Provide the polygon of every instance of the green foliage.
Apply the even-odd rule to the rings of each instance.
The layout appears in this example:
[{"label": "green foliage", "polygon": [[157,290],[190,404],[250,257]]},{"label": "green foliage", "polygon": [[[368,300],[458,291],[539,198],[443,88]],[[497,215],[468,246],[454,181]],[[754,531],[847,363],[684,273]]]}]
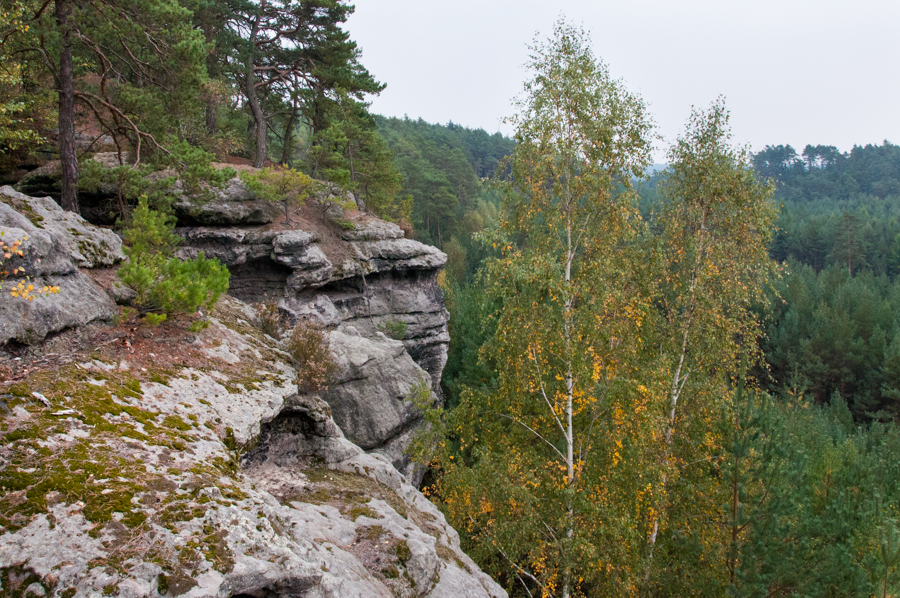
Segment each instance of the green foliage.
[{"label": "green foliage", "polygon": [[820,272],[791,260],[787,266],[789,273],[779,287],[780,299],[770,302],[767,340],[763,346],[773,375],[769,388],[776,393],[787,387],[805,387],[810,397],[823,404],[837,391],[845,398],[854,414],[862,420],[873,418],[894,419],[900,411],[900,364],[896,356],[900,345],[896,318],[900,305],[900,282],[865,271],[852,277],[845,266],[829,266]]},{"label": "green foliage", "polygon": [[207,319],[199,319],[194,321],[193,321],[189,327],[189,331],[194,333],[198,333],[208,328],[211,322]]},{"label": "green foliage", "polygon": [[401,320],[385,320],[377,325],[377,330],[384,333],[387,336],[395,340],[402,340],[405,338],[408,328],[408,324]]},{"label": "green foliage", "polygon": [[421,415],[424,422],[413,436],[407,452],[413,459],[426,464],[431,463],[435,453],[440,451],[440,443],[446,438],[447,432],[444,417],[444,410],[436,404],[434,395],[428,382],[423,378],[414,384],[407,398]]},{"label": "green foliage", "polygon": [[[32,119],[24,115],[33,99],[24,92],[23,85],[22,66],[19,61],[12,56],[8,45],[0,43],[0,153],[16,149],[26,144],[39,142],[43,140],[35,129]],[[6,39],[14,35],[26,35],[30,27],[26,22],[26,15],[30,3],[19,0],[10,0],[0,11],[0,38]]]},{"label": "green foliage", "polygon": [[234,169],[229,167],[219,168],[213,164],[215,155],[184,140],[173,139],[166,143],[167,151],[159,155],[155,161],[156,168],[166,168],[174,171],[181,185],[181,192],[189,198],[199,202],[208,201],[211,197],[210,188],[224,188],[231,179],[238,175]]},{"label": "green foliage", "polygon": [[458,283],[462,283],[465,279],[466,271],[466,250],[462,243],[454,236],[443,246],[447,256],[446,270],[451,278]]},{"label": "green foliage", "polygon": [[403,175],[403,186],[399,195],[412,197],[411,218],[418,239],[443,247],[444,242],[456,234],[469,253],[468,276],[477,269],[477,251],[472,251],[471,242],[472,226],[465,226],[465,220],[474,218],[482,201],[498,202],[499,198],[488,199],[489,191],[479,180],[497,174],[500,162],[511,153],[515,141],[498,133],[491,135],[480,129],[473,130],[451,123],[444,125],[430,124],[417,120],[377,117],[379,130],[394,154],[397,166]]},{"label": "green foliage", "polygon": [[293,359],[297,370],[297,383],[299,391],[305,393],[317,392],[326,389],[329,385],[337,369],[337,365],[328,345],[327,337],[322,327],[313,322],[306,320],[299,320],[293,329],[290,336],[286,342],[286,349]]},{"label": "green foliage", "polygon": [[115,188],[115,198],[111,207],[110,220],[125,218],[141,197],[147,197],[149,207],[160,212],[170,213],[176,192],[175,184],[179,182],[178,195],[199,204],[212,198],[212,188],[223,188],[237,173],[231,168],[216,168],[213,164],[213,155],[184,141],[171,141],[170,150],[156,155],[154,160],[138,164],[123,164],[110,168],[91,158],[80,162],[79,186],[82,192],[104,194],[104,189]]},{"label": "green foliage", "polygon": [[407,205],[397,197],[403,178],[395,165],[392,153],[379,135],[374,121],[367,111],[367,104],[356,100],[343,92],[338,92],[336,101],[331,104],[328,126],[316,133],[310,153],[311,170],[315,176],[321,174],[329,181],[354,194],[360,204],[377,216],[390,220],[408,219]]},{"label": "green foliage", "polygon": [[335,222],[341,229],[346,231],[355,230],[356,226],[352,221],[343,218],[335,219]]},{"label": "green foliage", "polygon": [[166,313],[156,314],[158,313],[147,313],[144,317],[145,322],[152,327],[157,327],[168,318]]},{"label": "green foliage", "polygon": [[281,202],[283,206],[286,222],[290,226],[290,206],[303,202],[313,190],[313,180],[307,175],[293,169],[273,168],[265,168],[256,172],[244,171],[240,172],[240,178],[250,190],[260,198],[272,203]]},{"label": "green foliage", "polygon": [[184,261],[172,256],[179,239],[174,233],[171,218],[159,212],[149,209],[146,198],[142,198],[134,212],[131,225],[125,230],[126,253],[130,260],[117,271],[122,282],[136,291],[136,297],[132,302],[146,312],[158,312],[162,315],[176,313],[189,313],[201,308],[210,309],[228,288],[229,272],[218,260],[206,259],[202,251],[195,258]]},{"label": "green foliage", "polygon": [[886,141],[881,145],[854,146],[850,152],[842,153],[832,146],[806,146],[802,153],[802,159],[791,146],[769,146],[753,156],[753,165],[762,176],[773,178],[778,184],[778,197],[784,201],[795,202],[819,201],[823,199],[848,200],[860,195],[869,195],[881,199],[900,195],[900,147]]},{"label": "green foliage", "polygon": [[450,344],[448,350],[448,359],[444,369],[441,383],[448,409],[456,407],[466,386],[474,388],[487,388],[496,382],[498,368],[485,357],[483,360],[478,351],[492,335],[497,320],[490,317],[494,307],[483,286],[480,281],[462,284],[443,275],[441,279],[447,308],[450,314],[448,325],[450,332]]},{"label": "green foliage", "polygon": [[142,197],[132,216],[131,224],[123,231],[123,237],[126,243],[126,251],[128,256],[134,255],[140,256],[157,255],[165,258],[172,257],[177,246],[180,242],[180,237],[174,233],[174,217],[159,211],[151,210],[146,197]]},{"label": "green foliage", "polygon": [[[191,27],[192,12],[176,0],[139,0],[125,5],[115,2],[71,3],[70,23],[79,35],[70,37],[75,67],[75,91],[81,103],[96,119],[102,130],[115,138],[122,148],[139,156],[146,150],[153,154],[162,148],[161,137],[188,130],[199,102],[198,89],[204,78],[203,58],[207,51],[201,35]],[[52,8],[48,9],[42,2],[18,2],[24,9],[20,17],[29,27],[4,38],[4,45],[26,60],[33,71],[27,84],[42,85],[47,75],[36,70],[46,67],[50,75],[55,75],[63,38]]]},{"label": "green foliage", "polygon": [[638,568],[643,524],[635,498],[641,461],[650,453],[646,425],[647,403],[628,372],[635,370],[640,324],[650,306],[641,289],[643,273],[630,177],[649,163],[649,125],[643,102],[610,77],[605,66],[594,59],[583,32],[559,22],[551,39],[532,48],[531,77],[512,123],[517,128],[515,149],[509,160],[509,181],[504,185],[499,228],[484,235],[501,253],[486,263],[485,282],[496,322],[480,356],[495,367],[493,385],[464,391],[459,405],[447,418],[449,433],[437,457],[444,472],[436,490],[450,522],[467,530],[465,546],[490,573],[510,580],[508,588],[523,587],[542,595],[621,595],[629,593],[635,581],[624,572]]},{"label": "green foliage", "polygon": [[773,376],[766,384],[773,393],[787,388],[805,386],[810,397],[824,405],[836,391],[845,399],[858,420],[894,418],[898,412],[892,349],[896,335],[894,279],[900,271],[900,211],[896,200],[900,195],[900,149],[886,141],[883,145],[856,146],[845,154],[830,146],[807,146],[799,156],[791,146],[769,146],[754,156],[754,166],[777,184],[776,201],[784,205],[769,252],[775,259],[787,262],[787,273],[774,298],[759,310],[768,312],[768,334],[764,348]]},{"label": "green foliage", "polygon": [[177,258],[170,259],[164,262],[154,276],[154,283],[147,296],[148,304],[165,313],[190,313],[201,307],[208,310],[212,309],[218,299],[228,289],[229,271],[216,259],[205,259],[203,252],[199,252],[197,257],[183,261]]}]

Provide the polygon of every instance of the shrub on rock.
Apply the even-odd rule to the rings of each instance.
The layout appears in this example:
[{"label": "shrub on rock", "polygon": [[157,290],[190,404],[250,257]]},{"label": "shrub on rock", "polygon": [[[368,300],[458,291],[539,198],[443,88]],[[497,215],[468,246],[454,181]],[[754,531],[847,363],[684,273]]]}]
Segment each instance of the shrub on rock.
[{"label": "shrub on rock", "polygon": [[329,346],[328,340],[322,327],[311,321],[300,320],[294,328],[287,342],[287,351],[292,357],[297,368],[297,380],[298,390],[302,393],[311,393],[326,389],[337,369],[337,365]]},{"label": "shrub on rock", "polygon": [[255,305],[256,311],[256,316],[253,323],[264,333],[273,338],[277,339],[281,337],[283,329],[281,314],[276,303],[272,301]]},{"label": "shrub on rock", "polygon": [[242,172],[239,177],[249,189],[260,198],[272,203],[281,202],[284,210],[286,224],[290,226],[290,208],[293,203],[299,204],[307,198],[314,182],[308,175],[293,169],[285,169],[265,168],[255,172]]},{"label": "shrub on rock", "polygon": [[137,293],[132,303],[146,313],[156,312],[155,320],[161,321],[158,315],[191,312],[203,307],[210,309],[228,288],[230,274],[226,267],[214,259],[206,259],[201,251],[195,259],[183,261],[173,256],[174,250],[180,239],[173,231],[174,223],[168,215],[149,209],[146,197],[142,198],[134,212],[131,223],[124,233],[126,244],[124,251],[130,260],[117,271],[120,279]]}]

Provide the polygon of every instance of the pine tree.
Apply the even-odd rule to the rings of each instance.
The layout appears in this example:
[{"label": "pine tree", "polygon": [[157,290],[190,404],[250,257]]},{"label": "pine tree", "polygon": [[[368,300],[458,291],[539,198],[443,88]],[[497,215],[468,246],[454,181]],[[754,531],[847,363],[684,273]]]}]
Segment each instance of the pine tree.
[{"label": "pine tree", "polygon": [[75,103],[80,104],[113,139],[118,149],[120,162],[140,162],[144,150],[167,152],[163,137],[178,137],[175,124],[187,117],[205,75],[202,61],[205,50],[202,38],[191,26],[192,13],[175,0],[143,0],[125,3],[114,0],[80,3],[69,0],[57,0],[52,3],[28,3],[29,35],[20,35],[4,40],[22,55],[34,58],[33,63],[43,65],[52,79],[58,96],[58,141],[61,164],[61,204],[66,210],[77,211],[78,162],[75,152]]}]

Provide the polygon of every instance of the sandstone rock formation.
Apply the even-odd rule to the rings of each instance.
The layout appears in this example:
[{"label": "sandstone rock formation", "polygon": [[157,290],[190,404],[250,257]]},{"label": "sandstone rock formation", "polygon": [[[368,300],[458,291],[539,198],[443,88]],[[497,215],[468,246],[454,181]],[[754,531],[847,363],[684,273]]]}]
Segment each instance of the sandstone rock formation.
[{"label": "sandstone rock formation", "polygon": [[[93,281],[123,258],[118,237],[59,209],[51,199],[30,198],[4,187],[0,191],[0,229],[6,239],[27,237],[23,259],[8,262],[39,280],[60,285],[61,293],[32,301],[0,300],[0,345],[9,340],[36,343],[52,332],[62,333],[14,356],[0,352],[0,595],[62,598],[187,596],[197,598],[501,597],[507,595],[461,551],[457,534],[438,511],[410,482],[420,477],[404,451],[421,420],[411,395],[437,383],[446,358],[446,314],[435,278],[446,258],[437,250],[404,238],[398,227],[367,216],[350,214],[343,229],[307,222],[295,229],[253,223],[255,208],[224,200],[222,206],[194,212],[190,222],[205,224],[180,228],[187,256],[202,250],[223,260],[232,271],[233,295],[251,301],[278,298],[282,311],[294,318],[316,318],[328,327],[327,338],[339,368],[332,385],[323,394],[299,394],[291,361],[275,340],[254,327],[254,308],[236,299],[223,298],[202,334],[189,333],[177,317],[157,328],[99,323],[117,313],[109,294]],[[379,328],[400,320],[408,325],[402,340],[389,339]]]},{"label": "sandstone rock formation", "polygon": [[326,403],[316,395],[297,395],[293,370],[273,340],[252,327],[253,311],[234,299],[222,299],[207,331],[172,342],[179,329],[165,324],[150,336],[123,329],[105,329],[115,342],[89,343],[90,352],[49,370],[31,371],[17,382],[0,384],[4,413],[0,454],[0,482],[6,490],[0,499],[0,594],[77,598],[110,595],[132,598],[187,596],[192,598],[411,597],[500,597],[506,594],[460,550],[458,537],[434,506],[382,457],[366,453],[345,438]]},{"label": "sandstone rock formation", "polygon": [[[232,273],[231,294],[247,302],[276,301],[293,317],[314,316],[330,327],[346,323],[354,326],[367,337],[386,325],[401,322],[408,326],[402,341],[413,359],[431,375],[437,394],[449,341],[443,297],[434,280],[446,261],[446,255],[437,249],[406,238],[399,226],[362,214],[348,216],[340,206],[353,202],[333,186],[322,182],[310,202],[322,208],[317,211],[331,221],[339,220],[342,228],[305,220],[290,228],[274,225],[280,216],[280,207],[257,199],[237,176],[220,189],[208,188],[211,198],[198,202],[183,195],[181,183],[176,181],[171,191],[185,244],[182,257],[193,257],[200,250],[223,261]],[[26,176],[17,186],[25,193],[58,194],[59,161],[51,161]],[[103,204],[104,198],[116,194],[116,189],[110,186],[84,196],[84,202]],[[116,152],[96,153],[92,158],[108,169],[119,165]],[[82,210],[105,217],[90,206]]]},{"label": "sandstone rock formation", "polygon": [[117,312],[114,302],[83,270],[109,267],[124,259],[119,238],[110,231],[90,225],[79,216],[62,210],[51,198],[32,198],[16,192],[10,187],[0,187],[0,241],[10,245],[16,241],[23,241],[20,247],[22,257],[14,256],[4,262],[3,271],[14,272],[21,268],[24,274],[11,276],[3,281],[3,286],[8,289],[22,283],[39,288],[46,286],[59,287],[59,293],[49,293],[34,301],[6,297],[0,304],[0,345],[10,340],[31,344],[41,341],[49,334],[101,319],[109,319]]},{"label": "sandstone rock formation", "polygon": [[[324,397],[334,409],[339,424],[353,441],[363,448],[388,456],[398,469],[417,483],[422,472],[415,472],[404,453],[411,433],[422,421],[406,397],[410,385],[422,375],[412,369],[413,361],[426,372],[436,399],[440,402],[440,381],[449,346],[448,317],[436,278],[446,262],[445,253],[404,236],[400,227],[359,212],[345,213],[341,205],[353,204],[331,187],[323,183],[308,209],[288,227],[281,220],[280,208],[255,198],[239,178],[233,178],[223,189],[211,189],[212,199],[197,203],[180,194],[181,184],[177,181],[172,190],[180,225],[177,232],[185,239],[179,257],[193,258],[201,251],[225,264],[231,273],[229,294],[246,302],[275,302],[290,320],[315,319],[331,330],[352,326],[357,335],[371,340],[366,351],[378,356],[367,373],[395,371],[401,357],[397,345],[387,350],[396,354],[390,359],[382,359],[386,352],[372,347],[388,341],[381,332],[396,334],[410,358],[396,377],[413,380],[386,384],[373,401],[361,396],[358,385],[342,381]],[[55,172],[52,162],[23,181],[22,186],[47,188]],[[108,167],[118,165],[114,154],[99,154],[94,158]],[[392,392],[391,401],[381,400]]]},{"label": "sandstone rock formation", "polygon": [[[412,409],[408,396],[412,385],[419,379],[427,380],[440,401],[440,379],[446,360],[449,341],[448,316],[436,278],[446,261],[444,252],[405,237],[399,226],[364,214],[347,214],[333,201],[324,223],[316,217],[296,221],[291,229],[271,224],[252,226],[189,226],[176,229],[185,241],[180,253],[183,258],[195,257],[200,251],[223,262],[231,270],[230,294],[248,303],[274,301],[291,320],[315,319],[335,333],[331,335],[334,350],[343,366],[335,385],[323,398],[332,406],[336,420],[350,440],[365,449],[388,456],[397,468],[416,482],[421,478],[404,454],[411,433],[421,424],[420,414]],[[402,336],[396,344],[384,336],[385,330]],[[328,196],[318,200],[329,203]]]},{"label": "sandstone rock formation", "polygon": [[371,336],[387,323],[402,322],[407,326],[402,342],[414,360],[438,382],[445,363],[449,337],[442,293],[436,283],[436,276],[446,262],[446,254],[432,247],[404,237],[400,226],[363,215],[346,219],[353,228],[339,233],[320,232],[295,229],[280,231],[267,227],[184,227],[177,230],[186,240],[181,256],[193,257],[200,251],[223,262],[232,273],[230,294],[247,302],[274,300],[293,317],[314,317],[327,326],[354,325],[363,335]]}]

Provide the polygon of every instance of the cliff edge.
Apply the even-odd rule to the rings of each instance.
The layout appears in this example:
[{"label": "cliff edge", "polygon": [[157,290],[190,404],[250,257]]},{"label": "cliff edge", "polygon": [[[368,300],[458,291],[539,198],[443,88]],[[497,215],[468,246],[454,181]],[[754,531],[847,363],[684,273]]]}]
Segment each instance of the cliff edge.
[{"label": "cliff edge", "polygon": [[[61,292],[24,303],[15,298],[0,302],[0,324],[6,346],[0,358],[0,595],[78,598],[108,595],[147,598],[166,596],[237,598],[413,596],[448,597],[498,597],[506,594],[461,551],[458,536],[435,507],[399,471],[410,466],[401,449],[419,420],[409,396],[419,380],[436,384],[446,345],[446,318],[434,279],[445,258],[441,253],[404,238],[390,224],[349,212],[336,217],[356,223],[335,234],[313,222],[305,228],[266,223],[212,222],[196,212],[181,230],[186,253],[203,250],[224,260],[232,270],[235,297],[222,298],[202,333],[190,333],[177,318],[154,329],[119,319],[115,301],[128,301],[127,293],[115,285],[112,267],[123,258],[115,235],[58,210],[52,200],[30,198],[7,188],[0,189],[0,226],[5,238],[29,236],[22,263],[29,274],[60,286]],[[242,300],[276,300],[286,316],[321,318],[339,368],[334,384],[322,394],[299,394],[294,367],[279,342],[254,326],[255,308]],[[409,334],[397,341],[379,330],[380,322],[405,321]]]}]

